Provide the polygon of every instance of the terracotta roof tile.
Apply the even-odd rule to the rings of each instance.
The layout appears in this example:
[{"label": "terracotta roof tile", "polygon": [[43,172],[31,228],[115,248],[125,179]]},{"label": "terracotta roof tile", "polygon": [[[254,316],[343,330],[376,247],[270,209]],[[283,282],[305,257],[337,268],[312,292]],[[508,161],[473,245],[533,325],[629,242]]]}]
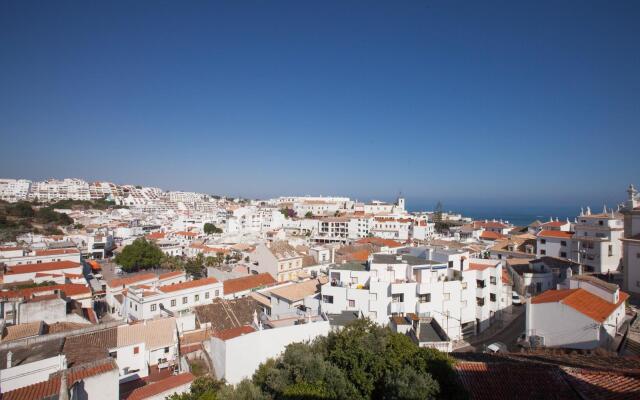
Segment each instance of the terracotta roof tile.
[{"label": "terracotta roof tile", "polygon": [[[136,389],[132,391],[126,400],[141,400],[160,395],[179,387],[187,384],[193,381],[195,378],[191,373],[187,372],[169,377],[149,384]],[[166,393],[167,396],[172,393]]]},{"label": "terracotta roof tile", "polygon": [[539,232],[537,236],[541,238],[563,238],[567,239],[572,238],[574,233],[572,232],[561,231],[553,230],[543,230]]},{"label": "terracotta roof tile", "polygon": [[231,294],[247,290],[254,289],[266,286],[275,284],[276,280],[268,273],[262,273],[260,274],[247,276],[223,281],[224,294]]},{"label": "terracotta roof tile", "polygon": [[79,251],[76,249],[46,249],[42,250],[36,250],[35,253],[36,256],[45,256],[53,255],[74,254],[79,254]]},{"label": "terracotta roof tile", "polygon": [[107,285],[111,288],[115,288],[134,284],[137,282],[149,280],[156,280],[157,276],[152,273],[145,273],[137,275],[123,278],[119,278],[113,279],[107,282]]},{"label": "terracotta roof tile", "polygon": [[565,368],[566,379],[576,390],[585,399],[599,400],[636,399],[640,398],[640,374],[636,373],[620,373],[605,371],[593,371],[581,369]]},{"label": "terracotta roof tile", "polygon": [[42,272],[47,271],[67,269],[80,267],[80,264],[75,262],[69,261],[56,261],[58,262],[53,262],[33,264],[28,264],[16,265],[7,267],[6,275],[14,274],[18,274],[34,272]]},{"label": "terracotta roof tile", "polygon": [[402,243],[389,239],[385,239],[376,237],[373,237],[369,238],[364,238],[357,241],[355,242],[358,244],[371,244],[379,246],[393,247],[393,248],[402,246]]},{"label": "terracotta roof tile", "polygon": [[213,284],[218,283],[218,280],[212,277],[208,277],[210,278],[205,278],[197,280],[189,281],[168,285],[160,286],[158,289],[164,293],[173,292],[181,290],[209,285]]},{"label": "terracotta roof tile", "polygon": [[458,362],[455,367],[458,377],[469,394],[470,398],[476,400],[513,399],[550,399],[557,400],[580,399],[563,378],[562,372],[557,368],[549,368],[544,366],[526,365],[521,365],[510,363]]},{"label": "terracotta roof tile", "polygon": [[0,291],[0,298],[28,298],[35,294],[42,294],[48,292],[52,292],[55,290],[61,290],[67,297],[86,296],[91,296],[92,292],[89,288],[81,284],[63,284],[59,285],[54,285],[8,291]]},{"label": "terracotta roof tile", "polygon": [[[60,373],[53,374],[49,380],[31,385],[11,391],[3,393],[2,400],[38,400],[57,396],[60,390],[61,371]],[[70,387],[77,382],[90,377],[103,374],[118,369],[117,365],[113,359],[109,358],[72,368],[65,371],[67,375],[67,385]],[[116,374],[114,383],[118,383]]]},{"label": "terracotta roof tile", "polygon": [[625,292],[620,292],[619,303],[611,303],[598,296],[591,293],[584,289],[577,289],[549,290],[531,299],[531,304],[537,304],[553,302],[559,302],[568,306],[598,322],[602,322],[608,318],[629,296]]},{"label": "terracotta roof tile", "polygon": [[247,334],[254,332],[256,330],[250,326],[241,326],[239,327],[231,328],[229,329],[213,333],[212,337],[213,336],[217,337],[224,341],[228,340]]}]

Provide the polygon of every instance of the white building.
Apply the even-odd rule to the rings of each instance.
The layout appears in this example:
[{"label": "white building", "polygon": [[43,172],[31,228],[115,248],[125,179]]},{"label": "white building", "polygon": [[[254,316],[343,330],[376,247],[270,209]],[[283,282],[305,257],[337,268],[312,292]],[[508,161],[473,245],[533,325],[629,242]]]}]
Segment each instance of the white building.
[{"label": "white building", "polygon": [[498,317],[501,310],[502,280],[502,267],[500,262],[495,260],[469,260],[468,252],[419,247],[402,249],[399,254],[374,254],[370,259],[368,268],[363,264],[350,263],[332,266],[329,271],[330,282],[322,286],[322,311],[331,314],[337,314],[343,311],[358,311],[380,325],[386,325],[392,315],[415,314],[420,317],[433,317],[452,340],[456,340],[485,329]]},{"label": "white building", "polygon": [[6,267],[4,271],[3,282],[6,283],[10,283],[32,281],[36,280],[36,276],[39,274],[44,274],[64,276],[64,275],[77,276],[82,276],[83,268],[82,264],[70,261],[57,261],[55,262],[46,262],[30,264],[20,264]]},{"label": "white building", "polygon": [[0,252],[0,263],[10,266],[36,264],[59,262],[66,262],[81,263],[81,252],[74,248],[54,249],[47,249],[31,251],[12,247],[10,251],[6,251]]},{"label": "white building", "polygon": [[69,199],[74,200],[90,200],[91,198],[88,182],[78,179],[71,179],[67,178],[62,180],[51,179],[41,182],[32,182],[28,197],[30,200],[35,200],[45,202],[50,202]]},{"label": "white building", "polygon": [[537,234],[536,253],[537,257],[549,256],[570,259],[573,253],[573,239],[574,235],[573,232],[557,230],[542,230]]},{"label": "white building", "polygon": [[22,179],[0,179],[0,200],[11,202],[15,202],[19,201],[26,200],[31,186],[31,181]]},{"label": "white building", "polygon": [[575,233],[573,237],[573,251],[571,259],[584,265],[586,272],[605,273],[617,271],[620,265],[622,254],[622,241],[624,233],[624,224],[621,215],[605,208],[601,214],[591,214],[589,209],[584,213],[577,217],[577,221],[574,226]]},{"label": "white building", "polygon": [[630,184],[628,191],[628,198],[624,205],[622,212],[624,216],[624,238],[622,239],[623,247],[623,261],[624,281],[625,289],[634,294],[640,295],[640,198],[636,189]]},{"label": "white building", "polygon": [[128,321],[145,320],[167,315],[176,316],[182,316],[189,313],[193,307],[211,303],[214,298],[223,296],[223,284],[212,277],[160,286],[154,288],[146,285],[131,286],[127,291],[123,310],[123,314]]},{"label": "white building", "polygon": [[620,291],[617,285],[604,282],[594,277],[582,275],[571,278],[569,288],[558,290],[549,290],[529,300],[526,307],[526,335],[534,346],[571,348],[576,349],[593,349],[599,347],[609,348],[615,336],[625,319],[625,302],[629,295]]},{"label": "white building", "polygon": [[243,379],[251,377],[259,365],[270,358],[276,357],[283,352],[287,345],[297,342],[304,342],[311,341],[317,337],[327,335],[330,330],[330,323],[321,315],[299,316],[270,321],[257,321],[257,316],[255,326],[243,326],[216,333],[214,337],[204,343],[205,348],[211,356],[216,378],[223,379],[230,384],[237,384]]}]

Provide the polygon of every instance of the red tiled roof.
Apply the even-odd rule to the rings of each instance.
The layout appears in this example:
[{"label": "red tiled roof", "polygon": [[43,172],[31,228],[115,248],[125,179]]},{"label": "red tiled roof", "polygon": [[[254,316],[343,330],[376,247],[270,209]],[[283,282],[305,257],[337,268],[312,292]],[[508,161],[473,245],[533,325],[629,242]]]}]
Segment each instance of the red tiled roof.
[{"label": "red tiled roof", "polygon": [[181,271],[172,271],[174,272],[170,272],[164,273],[159,275],[159,279],[162,280],[171,278],[181,276],[185,273]]},{"label": "red tiled roof", "polygon": [[497,265],[493,264],[473,263],[469,263],[469,270],[475,270],[482,271],[488,268],[495,268],[496,266]]},{"label": "red tiled roof", "polygon": [[555,400],[566,399],[579,399],[565,380],[560,369],[545,366],[519,365],[511,363],[497,363],[469,362],[465,361],[456,363],[455,369],[461,382],[469,394],[469,398],[476,400],[513,399],[551,399]]},{"label": "red tiled roof", "polygon": [[[49,380],[24,387],[3,393],[2,400],[37,400],[47,398],[58,394],[60,390],[61,373],[56,373]],[[90,377],[106,373],[119,368],[112,358],[106,359],[72,368],[63,372],[67,374],[67,386],[70,387],[77,382]],[[114,381],[117,383],[117,376]]]},{"label": "red tiled roof", "polygon": [[250,326],[240,326],[217,332],[212,335],[219,338],[224,341],[228,340],[247,334],[254,332],[256,330]]},{"label": "red tiled roof", "polygon": [[31,288],[8,291],[0,291],[0,298],[16,298],[20,297],[25,298],[29,298],[32,294],[57,290],[61,290],[66,296],[71,297],[82,295],[91,295],[91,289],[81,284],[63,284],[61,285],[55,285]]},{"label": "red tiled roof", "polygon": [[154,232],[145,236],[145,238],[152,240],[162,239],[165,238],[165,233],[163,232]]},{"label": "red tiled roof", "polygon": [[538,237],[547,238],[570,238],[573,236],[573,232],[560,231],[552,230],[543,230],[538,233]]},{"label": "red tiled roof", "polygon": [[583,398],[587,399],[598,400],[636,399],[640,398],[640,374],[636,373],[624,373],[605,371],[596,371],[581,369],[565,368],[565,378]]},{"label": "red tiled roof", "polygon": [[176,284],[166,285],[159,287],[159,290],[165,293],[178,291],[190,288],[198,287],[216,283],[219,281],[212,277],[207,278],[179,283]]},{"label": "red tiled roof", "polygon": [[42,250],[36,250],[35,253],[36,256],[46,256],[52,255],[73,254],[77,254],[80,252],[76,249],[46,249]]},{"label": "red tiled roof", "polygon": [[149,384],[136,389],[132,391],[126,400],[142,400],[150,397],[159,395],[170,390],[187,384],[193,381],[196,377],[188,372],[177,375],[174,375],[169,377]]},{"label": "red tiled roof", "polygon": [[157,279],[156,275],[152,273],[145,273],[129,277],[112,279],[106,283],[111,288],[117,288],[115,287],[125,286],[133,284],[137,282],[148,280]]},{"label": "red tiled roof", "polygon": [[230,294],[261,287],[264,286],[275,284],[276,280],[268,273],[262,273],[260,274],[247,276],[223,281],[224,294]]},{"label": "red tiled roof", "polygon": [[371,244],[380,246],[393,247],[398,247],[402,246],[402,243],[389,239],[385,239],[376,237],[373,237],[369,238],[365,238],[361,239],[356,242],[358,244]]},{"label": "red tiled roof", "polygon": [[489,231],[484,230],[481,234],[480,237],[481,239],[490,240],[496,240],[500,239],[505,238],[505,236],[497,232]]},{"label": "red tiled roof", "polygon": [[189,237],[196,237],[197,235],[197,233],[185,231],[179,231],[174,234],[177,235]]},{"label": "red tiled roof", "polygon": [[584,289],[580,288],[578,289],[549,290],[535,297],[531,301],[532,304],[536,304],[554,302],[559,302],[568,306],[596,321],[601,322],[605,321],[629,296],[627,293],[621,292],[617,303],[611,303],[596,295]]},{"label": "red tiled roof", "polygon": [[1,247],[0,245],[0,251],[13,251],[22,250],[22,248],[20,247],[13,246],[9,246]]},{"label": "red tiled roof", "polygon": [[80,266],[80,264],[75,262],[69,261],[56,261],[58,262],[53,262],[34,264],[30,264],[16,265],[7,267],[6,275],[14,274],[18,274],[36,272],[40,272],[65,269],[76,268]]}]

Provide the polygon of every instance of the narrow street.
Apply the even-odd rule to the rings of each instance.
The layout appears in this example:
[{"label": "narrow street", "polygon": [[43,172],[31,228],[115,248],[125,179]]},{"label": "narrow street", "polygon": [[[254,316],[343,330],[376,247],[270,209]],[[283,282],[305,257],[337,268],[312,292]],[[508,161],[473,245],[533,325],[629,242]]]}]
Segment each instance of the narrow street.
[{"label": "narrow street", "polygon": [[495,342],[501,342],[507,345],[509,351],[518,351],[519,349],[516,343],[518,336],[525,331],[525,313],[523,312],[515,318],[505,328],[481,341],[465,347],[455,350],[461,352],[480,352],[484,350],[485,346]]}]

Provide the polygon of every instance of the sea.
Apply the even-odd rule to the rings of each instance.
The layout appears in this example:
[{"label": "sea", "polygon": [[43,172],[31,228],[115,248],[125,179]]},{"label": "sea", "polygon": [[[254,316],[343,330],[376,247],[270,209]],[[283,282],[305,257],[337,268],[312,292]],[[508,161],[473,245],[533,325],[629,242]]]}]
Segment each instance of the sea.
[{"label": "sea", "polygon": [[[444,212],[460,213],[465,217],[469,217],[475,220],[499,220],[506,221],[517,226],[525,226],[537,220],[544,222],[548,221],[552,218],[562,220],[566,220],[567,218],[571,221],[580,214],[580,207],[566,206],[553,207],[537,206],[468,206],[448,207],[444,203],[443,208]],[[433,204],[421,204],[411,205],[407,200],[407,209],[412,212],[425,211],[431,211],[435,208]]]}]

